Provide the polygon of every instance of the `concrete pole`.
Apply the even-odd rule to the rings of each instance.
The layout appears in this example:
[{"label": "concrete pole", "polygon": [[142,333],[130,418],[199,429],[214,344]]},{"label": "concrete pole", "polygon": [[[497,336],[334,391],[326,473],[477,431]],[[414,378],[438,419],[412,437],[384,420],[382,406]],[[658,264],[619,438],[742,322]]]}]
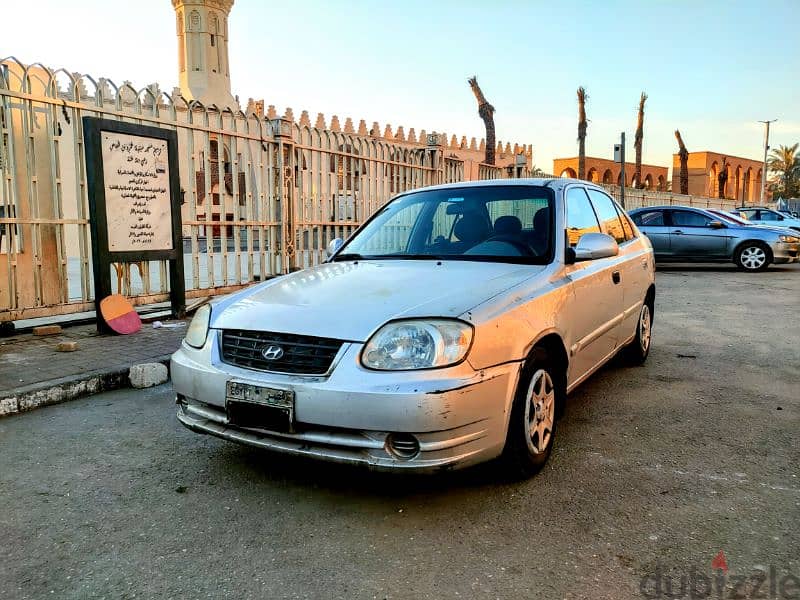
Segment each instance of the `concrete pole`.
[{"label": "concrete pole", "polygon": [[758,121],[766,125],[765,131],[764,154],[761,183],[760,196],[760,204],[765,204],[766,197],[765,194],[767,174],[767,162],[769,146],[769,135],[770,123],[777,121],[777,119],[770,120]]}]

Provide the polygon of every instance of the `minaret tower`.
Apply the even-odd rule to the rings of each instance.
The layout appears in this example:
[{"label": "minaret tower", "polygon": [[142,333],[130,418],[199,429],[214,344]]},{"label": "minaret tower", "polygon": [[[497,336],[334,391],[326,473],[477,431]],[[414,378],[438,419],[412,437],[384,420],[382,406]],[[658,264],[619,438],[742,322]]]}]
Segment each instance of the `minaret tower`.
[{"label": "minaret tower", "polygon": [[236,108],[236,103],[231,93],[228,53],[228,16],[235,0],[171,0],[176,13],[178,44],[180,88],[182,95],[188,100],[197,100],[208,106],[215,104],[221,109],[230,106]]}]

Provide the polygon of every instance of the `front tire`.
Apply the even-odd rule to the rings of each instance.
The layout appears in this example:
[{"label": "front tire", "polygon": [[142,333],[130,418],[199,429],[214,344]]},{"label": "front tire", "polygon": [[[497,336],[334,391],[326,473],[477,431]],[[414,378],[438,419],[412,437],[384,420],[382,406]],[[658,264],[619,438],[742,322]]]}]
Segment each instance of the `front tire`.
[{"label": "front tire", "polygon": [[543,350],[535,349],[536,358],[528,362],[523,370],[513,404],[503,453],[501,459],[511,475],[516,478],[528,478],[540,471],[547,461],[551,453],[556,430],[556,421],[566,396],[565,376],[546,354]]},{"label": "front tire", "polygon": [[747,242],[737,250],[734,261],[739,269],[750,272],[757,272],[765,270],[769,265],[771,261],[771,256],[769,248],[764,244],[760,242]]}]

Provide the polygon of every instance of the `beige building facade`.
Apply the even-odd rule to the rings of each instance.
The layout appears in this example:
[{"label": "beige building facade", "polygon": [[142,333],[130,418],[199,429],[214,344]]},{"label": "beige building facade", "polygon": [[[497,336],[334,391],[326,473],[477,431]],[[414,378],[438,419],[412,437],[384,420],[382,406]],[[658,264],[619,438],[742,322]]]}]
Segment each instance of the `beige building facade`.
[{"label": "beige building facade", "polygon": [[[760,203],[767,202],[759,197],[764,163],[760,161],[708,151],[689,152],[688,163],[688,194],[718,198],[722,197],[734,200],[741,204]],[[672,186],[674,191],[680,191],[680,159],[678,154],[673,154]],[[727,176],[721,179],[720,174],[724,171]],[[720,196],[720,185],[723,189],[722,196]]]},{"label": "beige building facade", "polygon": [[[622,170],[620,164],[612,160],[594,157],[585,157],[586,180],[593,182],[618,185],[622,183]],[[661,166],[642,164],[641,173],[643,189],[655,191],[667,191],[668,168]],[[557,176],[577,178],[578,168],[578,157],[553,159],[553,174]],[[638,187],[634,181],[635,167],[633,163],[625,162],[625,185],[631,187]]]}]

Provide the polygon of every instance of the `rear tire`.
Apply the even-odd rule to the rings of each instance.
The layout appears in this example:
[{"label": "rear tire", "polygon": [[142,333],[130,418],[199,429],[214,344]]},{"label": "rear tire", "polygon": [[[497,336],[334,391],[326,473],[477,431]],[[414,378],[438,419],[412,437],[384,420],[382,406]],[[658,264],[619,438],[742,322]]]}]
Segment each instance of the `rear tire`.
[{"label": "rear tire", "polygon": [[765,270],[768,267],[772,260],[770,248],[761,242],[754,241],[742,244],[736,253],[734,261],[739,269],[750,272],[757,272]]},{"label": "rear tire", "polygon": [[557,417],[561,413],[566,396],[566,376],[542,348],[535,348],[533,357],[523,369],[515,396],[509,421],[505,445],[501,459],[509,474],[516,479],[528,478],[540,471],[547,461],[551,453],[556,430]]},{"label": "rear tire", "polygon": [[647,358],[649,354],[652,338],[653,306],[649,299],[646,299],[640,310],[635,339],[623,349],[623,356],[626,362],[631,365],[636,366],[643,364]]}]

